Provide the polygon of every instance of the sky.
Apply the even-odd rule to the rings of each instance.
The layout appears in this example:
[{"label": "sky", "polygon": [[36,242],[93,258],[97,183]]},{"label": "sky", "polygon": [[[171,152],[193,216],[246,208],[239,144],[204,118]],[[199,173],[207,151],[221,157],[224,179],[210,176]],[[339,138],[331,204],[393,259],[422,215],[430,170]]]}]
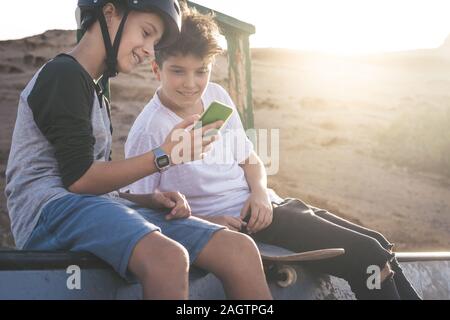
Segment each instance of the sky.
[{"label": "sky", "polygon": [[[278,47],[339,54],[358,54],[409,50],[439,47],[450,33],[450,0],[269,0],[193,0],[198,3],[255,25],[257,33],[250,38],[251,47]],[[3,16],[0,20],[0,40],[16,39],[41,33],[49,29],[76,29],[75,16],[76,0],[21,0],[2,3]]]}]

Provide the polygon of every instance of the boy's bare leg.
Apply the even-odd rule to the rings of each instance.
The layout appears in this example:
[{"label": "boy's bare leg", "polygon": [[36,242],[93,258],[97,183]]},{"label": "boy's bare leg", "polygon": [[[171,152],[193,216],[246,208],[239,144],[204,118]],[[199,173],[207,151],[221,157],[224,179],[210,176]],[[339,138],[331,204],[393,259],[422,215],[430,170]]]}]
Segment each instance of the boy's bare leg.
[{"label": "boy's bare leg", "polygon": [[159,232],[155,231],[143,237],[137,244],[132,252],[128,267],[131,272],[139,279],[143,287],[143,299],[172,299],[176,300],[187,299],[189,290],[188,283],[189,257],[186,249],[176,242],[163,235]]},{"label": "boy's bare leg", "polygon": [[194,264],[213,273],[222,281],[226,294],[229,299],[272,299],[267,283],[263,269],[262,262],[256,245],[251,238],[241,233],[228,230],[220,230],[215,233],[196,259]]}]

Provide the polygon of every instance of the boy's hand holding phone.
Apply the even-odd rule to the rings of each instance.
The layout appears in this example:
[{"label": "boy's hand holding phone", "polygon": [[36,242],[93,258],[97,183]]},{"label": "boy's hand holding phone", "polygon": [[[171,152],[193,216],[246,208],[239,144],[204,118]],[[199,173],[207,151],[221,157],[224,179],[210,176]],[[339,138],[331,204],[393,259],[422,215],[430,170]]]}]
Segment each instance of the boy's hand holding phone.
[{"label": "boy's hand holding phone", "polygon": [[[161,147],[170,158],[172,164],[179,164],[202,159],[208,151],[212,148],[211,143],[219,139],[218,132],[231,115],[233,111],[232,108],[215,101],[209,107],[201,116],[197,115],[193,115],[187,118],[179,124],[175,126],[169,134]],[[192,126],[191,130],[187,129]]]},{"label": "boy's hand holding phone", "polygon": [[[233,112],[232,108],[224,104],[217,101],[213,101],[207,109],[203,113],[199,121],[194,125],[193,130],[201,128],[202,126],[206,126],[217,121],[223,121],[223,125],[229,118]],[[218,127],[217,130],[221,130]]]},{"label": "boy's hand holding phone", "polygon": [[199,129],[187,131],[187,129],[200,119],[199,115],[194,115],[187,118],[179,124],[175,126],[169,134],[161,147],[170,158],[171,164],[179,164],[201,159],[202,159],[211,148],[211,143],[220,138],[217,134],[205,137],[205,132],[212,129],[217,129],[221,127],[222,122],[218,121]]}]

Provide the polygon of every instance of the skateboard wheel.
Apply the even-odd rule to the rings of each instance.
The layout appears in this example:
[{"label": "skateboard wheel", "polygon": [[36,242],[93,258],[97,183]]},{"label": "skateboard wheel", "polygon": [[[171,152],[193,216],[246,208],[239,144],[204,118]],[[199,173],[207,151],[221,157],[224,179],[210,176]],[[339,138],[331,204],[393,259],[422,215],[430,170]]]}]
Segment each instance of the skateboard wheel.
[{"label": "skateboard wheel", "polygon": [[278,269],[279,281],[278,279],[277,283],[279,286],[284,288],[292,285],[296,283],[297,279],[297,273],[294,267],[284,265]]}]

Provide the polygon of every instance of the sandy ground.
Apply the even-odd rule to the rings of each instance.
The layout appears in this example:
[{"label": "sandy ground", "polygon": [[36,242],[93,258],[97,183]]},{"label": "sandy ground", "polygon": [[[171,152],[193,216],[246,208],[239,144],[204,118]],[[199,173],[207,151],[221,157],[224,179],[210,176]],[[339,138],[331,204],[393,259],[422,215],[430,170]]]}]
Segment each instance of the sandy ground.
[{"label": "sandy ground", "polygon": [[[440,49],[346,58],[277,49],[254,49],[252,53],[253,61],[253,86],[256,128],[280,129],[280,168],[278,173],[269,177],[269,183],[281,196],[298,197],[316,206],[322,207],[363,225],[380,231],[397,244],[397,250],[450,250],[450,134],[448,128],[450,121],[450,52],[448,44],[444,44]],[[19,40],[0,42],[0,174],[0,211],[0,247],[13,247],[3,190],[5,182],[4,174],[16,113],[19,93],[41,65],[59,52],[64,52],[74,45],[75,32],[54,30],[37,36]],[[153,94],[158,84],[147,66],[140,66],[132,75],[121,75],[112,81],[113,103],[114,145],[113,158],[123,159],[123,145],[128,131],[138,113]],[[227,62],[225,57],[219,57],[213,73],[213,80],[227,86]]]}]

